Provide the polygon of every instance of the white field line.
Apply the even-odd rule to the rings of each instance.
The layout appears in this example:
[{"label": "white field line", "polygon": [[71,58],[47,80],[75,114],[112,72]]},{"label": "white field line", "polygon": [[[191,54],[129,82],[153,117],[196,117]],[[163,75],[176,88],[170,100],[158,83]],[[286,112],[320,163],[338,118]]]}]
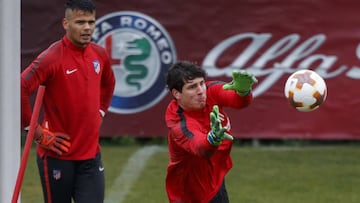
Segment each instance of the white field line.
[{"label": "white field line", "polygon": [[141,173],[143,169],[144,169],[148,159],[154,154],[161,151],[165,151],[166,148],[158,146],[148,146],[142,148],[132,155],[128,160],[127,164],[124,168],[122,172],[115,180],[111,188],[109,193],[107,194],[105,199],[105,203],[121,203],[125,198],[130,189]]}]

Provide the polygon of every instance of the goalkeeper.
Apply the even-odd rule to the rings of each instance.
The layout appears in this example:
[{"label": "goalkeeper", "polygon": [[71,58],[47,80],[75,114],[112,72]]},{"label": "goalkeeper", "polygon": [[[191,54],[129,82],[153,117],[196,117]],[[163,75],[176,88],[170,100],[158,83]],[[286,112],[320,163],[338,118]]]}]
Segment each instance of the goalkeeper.
[{"label": "goalkeeper", "polygon": [[256,79],[252,74],[245,71],[233,70],[233,80],[229,83],[210,81],[206,81],[206,74],[204,70],[192,63],[184,61],[180,61],[172,65],[169,70],[166,78],[168,87],[173,99],[168,106],[165,115],[165,121],[169,130],[168,137],[168,147],[170,159],[167,170],[166,183],[166,190],[170,202],[225,203],[229,202],[224,180],[225,176],[232,167],[232,161],[230,155],[233,137],[231,135],[229,118],[222,108],[227,107],[238,109],[244,108],[252,102],[253,98],[251,90],[254,83],[258,83]]}]

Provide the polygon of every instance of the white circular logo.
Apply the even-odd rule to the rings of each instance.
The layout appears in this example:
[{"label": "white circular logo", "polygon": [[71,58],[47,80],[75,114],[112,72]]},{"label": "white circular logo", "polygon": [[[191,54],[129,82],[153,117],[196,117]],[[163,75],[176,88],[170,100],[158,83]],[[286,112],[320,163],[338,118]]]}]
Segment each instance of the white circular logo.
[{"label": "white circular logo", "polygon": [[160,101],[167,94],[165,76],[168,69],[176,60],[176,52],[172,40],[164,28],[155,20],[141,13],[130,11],[122,11],[108,14],[100,18],[96,22],[96,27],[93,36],[93,41],[106,49],[110,58],[110,62],[114,72],[116,80],[116,84],[111,104],[109,108],[109,112],[130,114],[143,111],[153,106]]}]

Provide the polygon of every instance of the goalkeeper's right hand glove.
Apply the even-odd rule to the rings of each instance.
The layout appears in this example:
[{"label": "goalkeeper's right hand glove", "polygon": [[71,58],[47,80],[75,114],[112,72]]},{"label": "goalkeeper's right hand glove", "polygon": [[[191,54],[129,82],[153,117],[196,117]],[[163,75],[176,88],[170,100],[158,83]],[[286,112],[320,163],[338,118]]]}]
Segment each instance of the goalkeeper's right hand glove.
[{"label": "goalkeeper's right hand glove", "polygon": [[226,139],[229,140],[233,140],[233,137],[230,135],[226,133],[226,128],[221,126],[221,121],[219,117],[219,109],[217,105],[215,105],[213,106],[213,110],[210,114],[210,127],[211,129],[208,134],[207,139],[211,145],[218,146],[222,143],[222,141]]},{"label": "goalkeeper's right hand glove", "polygon": [[59,155],[61,155],[64,153],[68,152],[71,145],[69,135],[61,133],[54,133],[48,130],[49,129],[42,128],[39,124],[36,129],[35,136],[35,141],[39,146],[52,151]]}]

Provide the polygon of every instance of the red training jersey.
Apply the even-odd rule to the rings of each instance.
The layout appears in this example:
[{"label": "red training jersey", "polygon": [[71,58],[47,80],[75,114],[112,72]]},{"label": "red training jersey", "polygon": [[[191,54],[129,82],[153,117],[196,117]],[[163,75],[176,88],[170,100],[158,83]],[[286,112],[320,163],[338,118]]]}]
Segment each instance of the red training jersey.
[{"label": "red training jersey", "polygon": [[210,129],[210,112],[212,112],[214,105],[218,105],[223,126],[229,127],[227,133],[231,134],[231,128],[229,118],[222,107],[243,108],[250,104],[252,100],[252,93],[244,97],[239,96],[235,91],[222,89],[224,83],[214,82],[207,82],[207,96],[206,105],[202,110],[189,112],[184,111],[177,103],[175,99],[171,101],[167,108],[165,115],[166,124],[169,129],[168,138],[168,147],[170,159],[168,166],[166,180],[166,189],[170,203],[208,203],[216,194],[221,186],[225,176],[232,167],[232,161],[230,155],[232,141],[224,140],[220,146],[212,146],[207,140],[207,136]]},{"label": "red training jersey", "polygon": [[37,146],[38,153],[42,156],[46,153],[49,156],[67,160],[81,160],[94,158],[96,153],[100,151],[100,147],[98,143],[101,119],[100,111],[106,112],[110,104],[112,98],[115,82],[115,77],[110,65],[109,58],[104,48],[94,43],[90,43],[83,49],[72,44],[65,35],[62,39],[54,43],[41,53],[21,74],[21,96],[22,128],[29,125],[32,112],[29,97],[40,85],[46,86],[43,102],[44,116],[42,126],[53,132],[59,132],[68,134],[71,138],[71,146],[69,152],[59,156],[56,153]]}]

